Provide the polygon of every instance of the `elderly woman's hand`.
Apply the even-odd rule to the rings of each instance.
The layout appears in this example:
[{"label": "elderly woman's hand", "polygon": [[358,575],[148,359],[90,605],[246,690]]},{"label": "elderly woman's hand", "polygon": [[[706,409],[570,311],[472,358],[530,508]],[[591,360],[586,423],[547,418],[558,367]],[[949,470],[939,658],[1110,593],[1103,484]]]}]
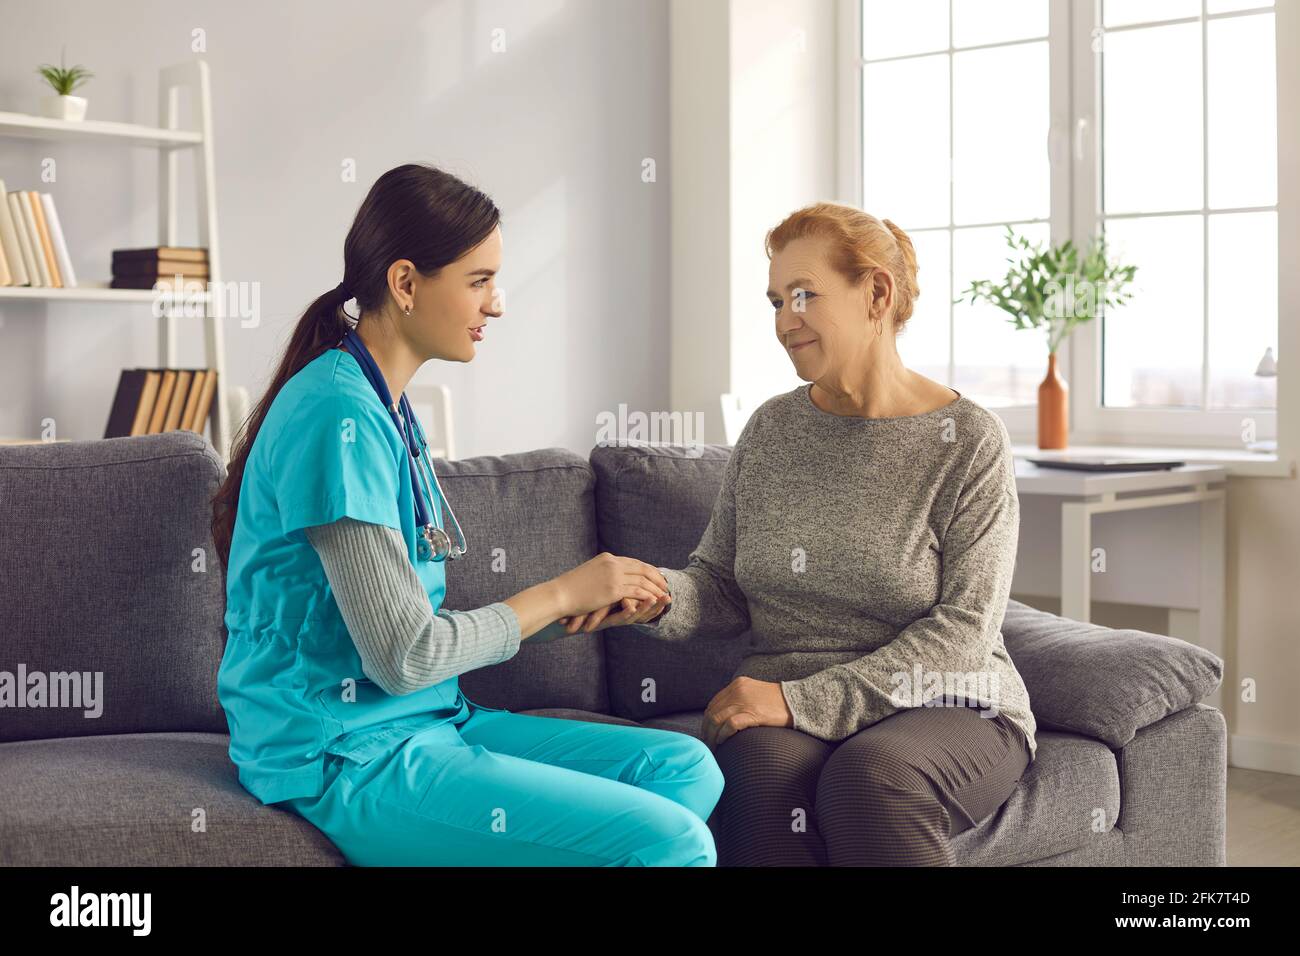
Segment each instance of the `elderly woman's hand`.
[{"label": "elderly woman's hand", "polygon": [[715,748],[736,732],[755,726],[793,727],[793,716],[788,707],[779,682],[768,682],[742,676],[734,679],[711,699],[706,709],[702,723],[702,734],[709,747]]},{"label": "elderly woman's hand", "polygon": [[[653,620],[671,603],[671,594],[664,599],[639,601],[634,599],[626,598],[620,603],[585,614],[562,618],[559,620],[565,627],[566,633],[573,634],[581,632],[590,633],[610,627],[644,623]],[[621,608],[618,612],[612,613],[615,608]]]}]

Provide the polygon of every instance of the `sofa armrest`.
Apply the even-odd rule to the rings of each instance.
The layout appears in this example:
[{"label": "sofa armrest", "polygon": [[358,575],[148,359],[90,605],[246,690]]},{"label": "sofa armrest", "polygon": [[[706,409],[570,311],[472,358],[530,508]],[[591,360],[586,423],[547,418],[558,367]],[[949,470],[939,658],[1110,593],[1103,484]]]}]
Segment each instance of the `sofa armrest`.
[{"label": "sofa armrest", "polygon": [[1144,728],[1117,753],[1121,792],[1120,813],[1114,827],[1122,832],[1128,865],[1148,866],[1226,866],[1226,840],[1227,728],[1223,714],[1217,708],[1197,703]]},{"label": "sofa armrest", "polygon": [[1069,619],[1010,600],[1001,629],[1006,649],[1028,690],[1032,711],[1040,728],[1080,733],[1101,740],[1113,748],[1123,747],[1141,730],[1200,701],[1215,690],[1222,681],[1224,661],[1207,650],[1175,638],[1132,629],[1116,629]]}]

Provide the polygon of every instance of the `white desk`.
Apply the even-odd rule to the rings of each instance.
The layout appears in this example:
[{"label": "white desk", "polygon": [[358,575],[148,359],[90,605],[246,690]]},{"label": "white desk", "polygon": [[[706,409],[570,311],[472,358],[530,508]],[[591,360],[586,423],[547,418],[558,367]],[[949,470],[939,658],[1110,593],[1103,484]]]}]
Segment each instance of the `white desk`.
[{"label": "white desk", "polygon": [[[1053,566],[1049,549],[1059,541],[1059,590],[1062,617],[1089,622],[1095,575],[1106,573],[1106,598],[1169,608],[1172,634],[1224,657],[1226,469],[1219,465],[1189,464],[1172,470],[1101,473],[1042,468],[1015,456],[1017,490],[1021,501],[1021,546],[1013,592],[1050,595],[1056,589],[1048,579]],[[1128,513],[1109,520],[1106,548],[1093,549],[1093,516],[1117,512]],[[1059,508],[1057,528],[1047,526]]]}]

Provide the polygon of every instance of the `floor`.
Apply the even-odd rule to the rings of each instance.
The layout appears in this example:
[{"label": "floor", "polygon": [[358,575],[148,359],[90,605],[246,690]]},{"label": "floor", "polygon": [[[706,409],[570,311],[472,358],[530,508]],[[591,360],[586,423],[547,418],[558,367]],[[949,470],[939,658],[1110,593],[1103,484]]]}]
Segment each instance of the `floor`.
[{"label": "floor", "polygon": [[1229,767],[1227,785],[1228,823],[1227,842],[1227,866],[1300,866],[1300,776]]}]

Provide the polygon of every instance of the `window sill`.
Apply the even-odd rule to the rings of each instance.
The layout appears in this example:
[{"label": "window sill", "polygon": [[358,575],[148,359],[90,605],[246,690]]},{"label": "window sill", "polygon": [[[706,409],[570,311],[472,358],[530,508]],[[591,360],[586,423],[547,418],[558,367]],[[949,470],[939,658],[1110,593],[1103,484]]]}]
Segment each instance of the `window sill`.
[{"label": "window sill", "polygon": [[1012,444],[1012,450],[1015,457],[1051,457],[1072,454],[1126,456],[1131,457],[1168,457],[1180,459],[1190,464],[1214,464],[1223,466],[1230,477],[1295,477],[1294,461],[1281,459],[1276,452],[1255,452],[1243,449],[1227,449],[1163,446],[1073,444],[1066,450],[1039,450],[1035,444]]}]

